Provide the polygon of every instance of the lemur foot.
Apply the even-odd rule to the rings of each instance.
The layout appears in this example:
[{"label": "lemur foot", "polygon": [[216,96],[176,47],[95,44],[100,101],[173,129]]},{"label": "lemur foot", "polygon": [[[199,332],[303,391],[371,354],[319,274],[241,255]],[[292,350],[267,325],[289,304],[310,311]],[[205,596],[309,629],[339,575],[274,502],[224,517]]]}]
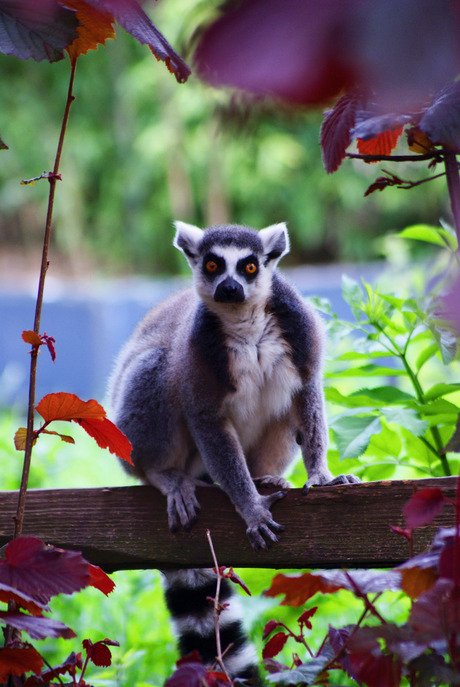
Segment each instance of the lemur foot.
[{"label": "lemur foot", "polygon": [[276,487],[280,489],[289,489],[291,485],[281,476],[268,475],[264,475],[264,476],[253,478],[254,483],[257,487],[262,486],[272,486]]},{"label": "lemur foot", "polygon": [[267,496],[260,496],[260,505],[254,509],[255,512],[251,513],[250,517],[245,518],[248,525],[246,532],[250,542],[255,550],[263,549],[266,550],[274,543],[278,543],[279,539],[278,534],[284,530],[284,527],[272,519],[272,515],[269,509],[274,502],[285,497],[286,491],[279,491]]},{"label": "lemur foot", "polygon": [[312,486],[324,486],[343,485],[350,484],[361,483],[361,480],[356,476],[352,474],[345,475],[345,474],[338,475],[340,476],[330,478],[322,475],[312,475],[307,481],[302,490],[307,493]]}]

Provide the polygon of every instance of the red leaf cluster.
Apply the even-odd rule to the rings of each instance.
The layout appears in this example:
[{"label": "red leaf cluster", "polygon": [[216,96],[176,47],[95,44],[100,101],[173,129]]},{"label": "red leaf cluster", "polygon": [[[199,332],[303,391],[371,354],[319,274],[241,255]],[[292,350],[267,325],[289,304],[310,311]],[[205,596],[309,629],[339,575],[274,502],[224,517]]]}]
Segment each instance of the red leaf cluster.
[{"label": "red leaf cluster", "polygon": [[[318,608],[306,609],[298,619],[300,634],[296,635],[282,623],[272,619],[264,628],[263,640],[278,629],[267,643],[263,653],[266,667],[275,682],[279,676],[279,684],[323,684],[325,677],[330,671],[339,668],[358,683],[372,687],[399,687],[402,680],[410,676],[411,684],[452,684],[458,681],[460,664],[460,528],[455,527],[448,529],[439,529],[429,550],[411,559],[393,571],[356,570],[350,571],[333,570],[289,576],[277,574],[266,595],[284,594],[283,604],[298,606],[317,592],[332,593],[340,589],[347,589],[364,602],[364,611],[358,624],[340,628],[331,627],[316,654],[310,650],[303,635],[303,628],[311,628],[310,619]],[[395,532],[412,541],[412,528],[431,524],[446,503],[456,506],[457,520],[460,516],[460,482],[455,504],[445,498],[440,489],[424,489],[414,494],[403,510],[408,529],[392,528]],[[385,621],[376,605],[378,597],[386,590],[403,591],[413,600],[408,621],[400,626]],[[288,667],[276,662],[273,657],[281,651],[289,637],[306,646],[310,655],[303,661],[294,653],[290,675]],[[375,617],[372,625],[361,624],[368,613]],[[371,599],[370,593],[377,595]]]},{"label": "red leaf cluster", "polygon": [[54,363],[56,358],[55,346],[54,348],[55,340],[53,337],[49,336],[45,333],[42,335],[37,335],[34,331],[28,330],[22,332],[22,338],[26,343],[30,343],[34,347],[38,348],[43,345],[47,345],[51,358]]},{"label": "red leaf cluster", "polygon": [[[0,623],[10,626],[20,631],[26,631],[33,639],[43,639],[47,637],[58,637],[69,638],[77,636],[72,630],[62,623],[41,615],[44,610],[49,610],[48,603],[52,596],[63,593],[71,594],[89,585],[95,586],[107,595],[115,587],[109,577],[99,568],[88,563],[80,553],[47,546],[40,540],[34,537],[18,537],[7,544],[4,551],[6,557],[0,560],[0,600],[6,603],[12,601],[18,606],[28,611],[31,615],[21,612],[17,609],[6,611],[0,611]],[[16,644],[0,649],[0,681],[5,682],[8,675],[18,675],[31,671],[37,674],[42,670],[42,660],[35,650],[27,644]],[[117,643],[106,639],[93,645],[88,639],[85,648],[90,659],[97,665],[110,665],[107,661],[110,654],[107,645]],[[79,662],[73,653],[60,672],[67,672],[70,664],[74,666]],[[45,684],[49,678],[42,677],[31,684]]]}]

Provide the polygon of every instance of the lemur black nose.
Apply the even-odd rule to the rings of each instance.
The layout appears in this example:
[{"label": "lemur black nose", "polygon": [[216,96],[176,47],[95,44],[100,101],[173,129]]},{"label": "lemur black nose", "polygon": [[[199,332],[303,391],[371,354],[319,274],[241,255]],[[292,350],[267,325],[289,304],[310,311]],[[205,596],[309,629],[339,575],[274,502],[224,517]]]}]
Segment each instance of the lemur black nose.
[{"label": "lemur black nose", "polygon": [[226,277],[217,287],[214,296],[214,300],[218,302],[229,303],[242,303],[245,299],[244,290],[241,284],[240,284],[231,277]]}]

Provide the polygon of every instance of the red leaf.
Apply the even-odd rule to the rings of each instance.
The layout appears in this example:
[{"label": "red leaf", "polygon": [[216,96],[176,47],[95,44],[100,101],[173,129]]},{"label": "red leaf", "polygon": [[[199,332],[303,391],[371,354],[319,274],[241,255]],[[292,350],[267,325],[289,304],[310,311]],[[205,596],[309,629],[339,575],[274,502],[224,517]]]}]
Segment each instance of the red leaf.
[{"label": "red leaf", "polygon": [[115,20],[112,14],[96,9],[83,0],[60,0],[62,4],[71,9],[76,11],[76,17],[80,24],[77,29],[78,37],[66,48],[71,60],[75,60],[79,56],[87,53],[88,50],[93,50],[97,49],[98,45],[104,45],[106,40],[115,38],[115,32],[113,26]]},{"label": "red leaf", "polygon": [[102,667],[106,667],[110,666],[112,657],[111,652],[107,645],[108,644],[118,646],[118,643],[106,639],[93,643],[88,639],[84,639],[82,644],[90,660],[97,666]]},{"label": "red leaf", "polygon": [[102,419],[82,419],[77,421],[87,433],[96,440],[97,444],[102,448],[108,448],[110,452],[132,465],[133,464],[131,458],[132,446],[127,438],[116,426],[116,425],[106,418]]},{"label": "red leaf", "polygon": [[285,644],[289,636],[284,632],[278,632],[268,641],[263,650],[262,655],[264,659],[271,658],[275,656],[281,651]]},{"label": "red leaf", "polygon": [[403,125],[395,129],[385,131],[372,138],[365,140],[358,138],[357,140],[358,150],[361,155],[390,155],[392,151],[396,146],[399,138],[401,136],[403,129]]},{"label": "red leaf", "polygon": [[56,420],[65,420],[63,421],[86,419],[102,419],[106,417],[105,409],[95,400],[83,401],[74,394],[62,392],[45,395],[41,400],[36,407],[36,409],[47,423]]},{"label": "red leaf", "polygon": [[221,568],[221,573],[225,578],[229,579],[234,583],[239,585],[247,594],[251,596],[251,592],[243,581],[234,571],[232,567],[226,572],[222,571],[226,568]]},{"label": "red leaf", "polygon": [[54,338],[49,336],[45,333],[41,337],[43,341],[47,346],[52,360],[54,363],[56,359],[56,354],[54,344],[55,344],[55,340]]},{"label": "red leaf", "polygon": [[39,674],[43,666],[43,660],[38,652],[32,646],[24,645],[25,646],[10,648],[11,647],[0,648],[0,683],[5,683],[10,675],[21,675],[32,670],[35,674]]},{"label": "red leaf", "polygon": [[271,620],[265,625],[262,639],[265,640],[271,633],[275,628],[281,625],[281,623],[277,621],[273,620]]},{"label": "red leaf", "polygon": [[33,331],[29,330],[27,330],[22,332],[22,337],[23,341],[32,345],[33,346],[41,346],[43,342],[42,341],[41,337]]},{"label": "red leaf", "polygon": [[301,626],[304,625],[309,629],[311,630],[312,629],[312,625],[310,621],[310,618],[315,614],[318,609],[318,607],[314,607],[312,608],[307,610],[298,618],[298,622]]},{"label": "red leaf", "polygon": [[345,157],[347,149],[351,141],[351,131],[355,124],[356,113],[358,108],[361,104],[362,96],[358,91],[353,91],[344,95],[337,101],[332,110],[326,112],[321,128],[320,139],[320,143],[322,150],[323,163],[327,173],[332,173],[336,171]]},{"label": "red leaf", "polygon": [[90,564],[88,566],[90,576],[90,580],[89,584],[103,592],[107,596],[112,592],[115,587],[115,584],[109,576],[98,566]]},{"label": "red leaf", "polygon": [[264,592],[264,595],[272,597],[281,594],[286,595],[280,605],[288,605],[297,607],[302,605],[311,597],[315,594],[320,591],[324,593],[337,591],[340,587],[340,585],[325,583],[319,576],[315,576],[310,573],[305,573],[300,575],[288,576],[280,573],[275,576],[269,589]]},{"label": "red leaf", "polygon": [[409,529],[404,529],[397,526],[390,525],[389,527],[393,533],[403,536],[406,540],[410,542],[412,538],[412,531]]},{"label": "red leaf", "polygon": [[9,585],[0,582],[0,601],[7,603],[13,601],[33,615],[42,615],[43,611],[48,611],[50,610],[46,602],[41,601],[36,598],[32,598],[23,592],[19,592],[16,588],[14,588]]},{"label": "red leaf", "polygon": [[37,617],[18,612],[16,613],[0,611],[0,617],[4,622],[21,631],[26,631],[34,639],[40,640],[48,637],[69,639],[77,636],[76,633],[61,622],[45,617]]},{"label": "red leaf", "polygon": [[443,492],[438,488],[427,488],[416,492],[410,500],[405,506],[403,511],[405,518],[407,527],[413,529],[431,523],[439,514],[444,506],[445,500]]},{"label": "red leaf", "polygon": [[50,546],[45,546],[39,539],[32,537],[19,537],[8,543],[5,549],[5,559],[0,561],[0,581],[35,600],[40,604],[46,604],[52,596],[62,593],[70,594],[87,586],[90,579],[87,561],[77,552],[64,550]]}]

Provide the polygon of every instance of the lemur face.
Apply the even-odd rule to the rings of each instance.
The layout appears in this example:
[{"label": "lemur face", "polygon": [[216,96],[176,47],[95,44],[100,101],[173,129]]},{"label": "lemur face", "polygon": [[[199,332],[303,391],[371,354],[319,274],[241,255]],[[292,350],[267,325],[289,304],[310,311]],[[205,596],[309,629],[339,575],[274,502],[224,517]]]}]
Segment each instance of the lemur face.
[{"label": "lemur face", "polygon": [[287,230],[285,224],[274,225],[258,232],[252,229],[235,225],[225,225],[204,230],[176,221],[177,233],[173,244],[184,253],[192,269],[198,294],[209,306],[215,303],[230,304],[255,303],[260,300],[265,302],[269,292],[273,270],[281,257],[289,251],[289,244]]}]

